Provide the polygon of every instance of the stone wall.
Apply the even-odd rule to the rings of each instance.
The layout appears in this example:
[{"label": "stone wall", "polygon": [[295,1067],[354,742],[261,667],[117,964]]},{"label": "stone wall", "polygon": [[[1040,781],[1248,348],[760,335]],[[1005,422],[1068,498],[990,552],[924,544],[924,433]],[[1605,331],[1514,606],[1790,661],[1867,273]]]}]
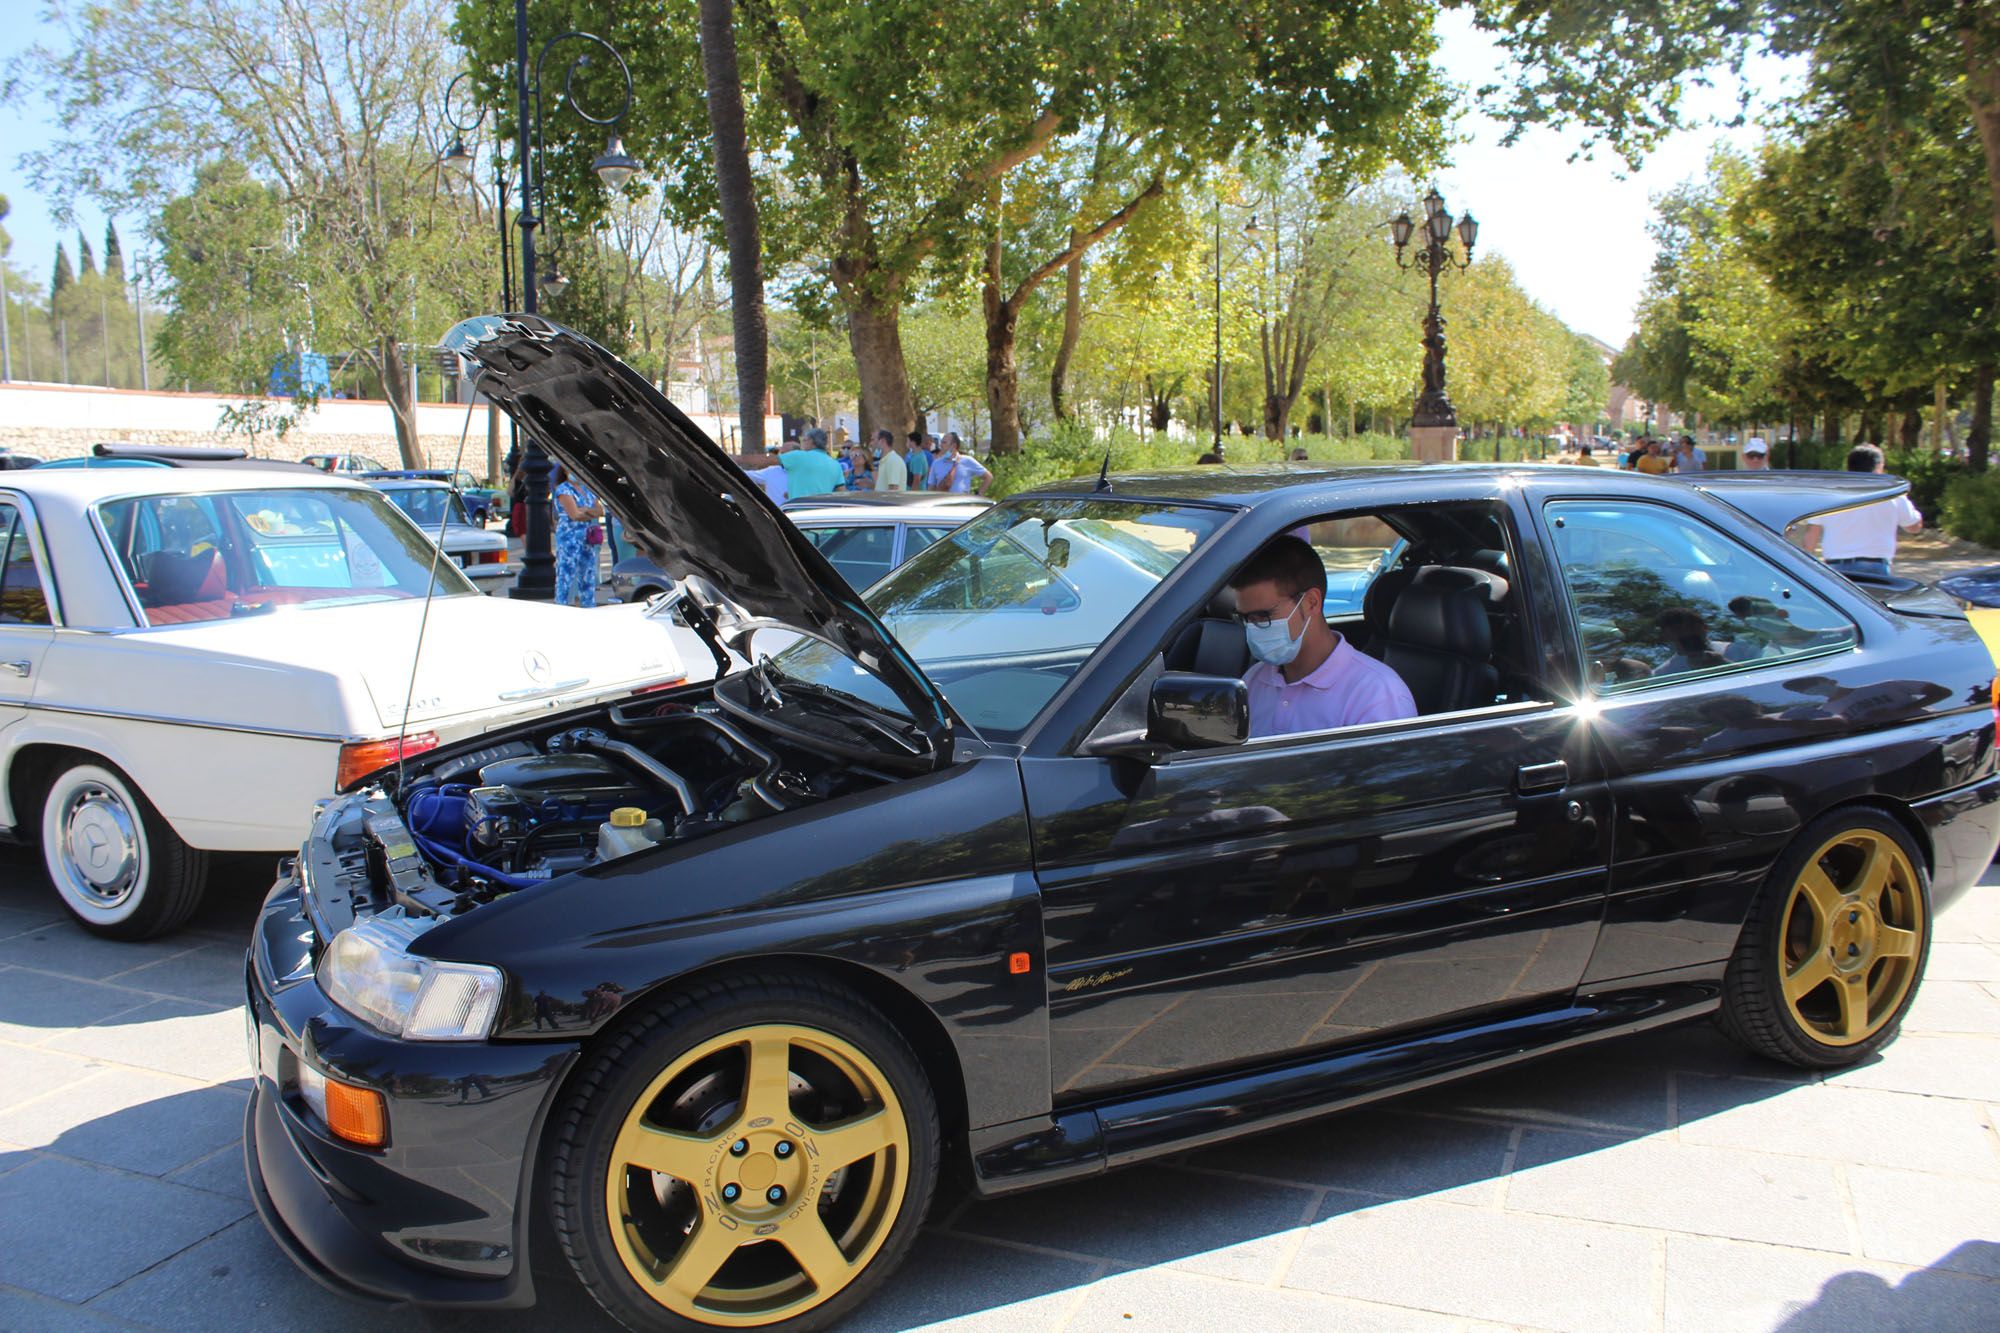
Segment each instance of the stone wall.
[{"label": "stone wall", "polygon": [[[241,448],[255,457],[296,460],[308,454],[353,452],[393,468],[401,463],[389,405],[378,400],[324,400],[281,437],[269,429],[253,435],[227,430],[221,425],[226,410],[245,407],[245,398],[206,394],[107,389],[34,383],[0,382],[0,449],[48,460],[85,455],[97,443]],[[450,467],[459,455],[461,433],[464,438],[463,468],[482,478],[488,475],[489,429],[502,452],[509,441],[506,421],[484,405],[471,408],[457,404],[424,403],[417,406],[418,438],[429,467]],[[692,420],[714,439],[733,437],[736,421],[699,413]],[[776,416],[766,418],[767,439],[777,441],[781,424]],[[268,400],[274,415],[289,406],[284,400]]]}]

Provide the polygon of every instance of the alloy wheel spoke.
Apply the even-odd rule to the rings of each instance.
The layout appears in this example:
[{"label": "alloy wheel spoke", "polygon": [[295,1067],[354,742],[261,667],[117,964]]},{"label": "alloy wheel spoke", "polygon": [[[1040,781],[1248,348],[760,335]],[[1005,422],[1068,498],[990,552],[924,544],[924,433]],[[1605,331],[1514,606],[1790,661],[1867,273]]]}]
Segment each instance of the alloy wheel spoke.
[{"label": "alloy wheel spoke", "polygon": [[1893,870],[1893,860],[1879,839],[1869,838],[1864,842],[1865,852],[1862,863],[1853,880],[1853,892],[1864,901],[1874,902],[1889,884]]},{"label": "alloy wheel spoke", "polygon": [[1815,933],[1817,938],[1823,938],[1825,928],[1842,908],[1845,896],[1818,864],[1808,865],[1800,881],[1800,886],[1805,896],[1812,904],[1816,914],[1819,929]]},{"label": "alloy wheel spoke", "polygon": [[614,1166],[632,1166],[669,1175],[692,1184],[699,1184],[706,1169],[708,1157],[713,1147],[713,1140],[673,1131],[660,1129],[635,1119],[622,1129],[613,1147]]},{"label": "alloy wheel spoke", "polygon": [[1823,949],[1815,949],[1799,966],[1787,972],[1784,982],[1784,992],[1788,1001],[1795,1003],[1816,988],[1834,976],[1833,964]]},{"label": "alloy wheel spoke", "polygon": [[1836,983],[1835,989],[1838,1011],[1837,1030],[1841,1036],[1852,1039],[1862,1036],[1867,1030],[1869,1011],[1868,987],[1857,979],[1851,978],[1846,983]]},{"label": "alloy wheel spoke", "polygon": [[776,1237],[789,1251],[820,1292],[825,1293],[839,1289],[851,1276],[852,1266],[816,1212],[810,1210],[794,1225],[788,1226]]},{"label": "alloy wheel spoke", "polygon": [[753,1035],[748,1045],[744,1077],[743,1114],[746,1121],[753,1123],[761,1119],[780,1120],[790,1114],[790,1040],[784,1036],[760,1031]]},{"label": "alloy wheel spoke", "polygon": [[823,1129],[814,1127],[812,1137],[826,1170],[831,1171],[873,1156],[896,1142],[895,1122],[887,1109],[879,1109]]},{"label": "alloy wheel spoke", "polygon": [[1878,927],[1876,937],[1876,951],[1879,956],[1891,958],[1914,958],[1917,952],[1919,938],[1916,932],[1891,926],[1885,923]]},{"label": "alloy wheel spoke", "polygon": [[667,1289],[687,1302],[692,1302],[711,1281],[737,1247],[738,1232],[722,1226],[704,1210],[703,1217],[669,1267],[661,1282]]}]

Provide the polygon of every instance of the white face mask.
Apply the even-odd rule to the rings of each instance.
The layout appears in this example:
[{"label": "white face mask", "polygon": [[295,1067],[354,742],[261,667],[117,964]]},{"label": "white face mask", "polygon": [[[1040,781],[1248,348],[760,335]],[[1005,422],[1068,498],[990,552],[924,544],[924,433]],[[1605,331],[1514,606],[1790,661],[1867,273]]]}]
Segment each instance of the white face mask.
[{"label": "white face mask", "polygon": [[1295,659],[1302,645],[1304,626],[1294,635],[1290,629],[1290,622],[1302,603],[1302,598],[1295,598],[1292,610],[1283,619],[1274,619],[1266,625],[1245,624],[1244,628],[1247,646],[1253,657],[1275,666],[1284,666]]}]

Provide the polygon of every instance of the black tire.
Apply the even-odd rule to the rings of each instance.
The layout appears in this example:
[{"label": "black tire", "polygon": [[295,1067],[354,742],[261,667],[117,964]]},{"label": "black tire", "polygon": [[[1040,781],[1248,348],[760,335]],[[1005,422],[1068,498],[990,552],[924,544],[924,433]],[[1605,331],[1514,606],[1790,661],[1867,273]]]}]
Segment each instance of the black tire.
[{"label": "black tire", "polygon": [[169,932],[184,923],[200,905],[209,879],[210,857],[181,840],[135,783],[120,770],[91,756],[58,767],[42,794],[41,841],[46,869],[63,905],[85,929],[109,938],[138,941]]},{"label": "black tire", "polygon": [[[629,1329],[690,1330],[728,1326],[797,1331],[821,1328],[851,1313],[904,1260],[929,1206],[939,1170],[940,1126],[934,1093],[908,1043],[886,1020],[856,997],[815,978],[754,974],[743,978],[703,983],[669,995],[600,1039],[577,1072],[552,1121],[548,1176],[553,1225],[569,1264],[600,1305]],[[760,1174],[734,1197],[706,1170],[682,1176],[613,1160],[613,1148],[639,1119],[721,1145],[725,1133],[735,1141],[704,1159],[716,1171],[767,1169],[784,1150],[733,1138],[801,1129],[794,1123],[771,1129],[750,1100],[752,1047],[727,1045],[739,1034],[780,1029],[806,1034],[798,1047],[787,1045],[788,1114],[809,1125],[791,1169],[811,1172],[811,1183],[798,1187],[787,1214],[746,1232],[732,1216],[711,1234],[735,1245],[699,1292],[721,1291],[720,1279],[768,1260],[783,1269],[795,1262],[788,1234],[822,1236],[856,1224],[826,1220],[845,1204],[840,1188],[851,1185],[868,1212],[858,1259],[835,1241],[842,1260],[859,1266],[823,1293],[803,1258],[783,1281],[813,1283],[807,1294],[783,1305],[777,1296],[768,1317],[752,1301],[732,1319],[703,1319],[699,1307],[677,1312],[640,1285],[620,1244],[633,1245],[639,1221],[612,1230],[613,1201],[624,1198],[631,1213],[660,1209],[658,1234],[673,1247],[655,1271],[675,1272],[732,1197],[751,1203],[772,1178]],[[841,1166],[810,1137],[823,1132],[799,1105],[819,1094],[813,1080],[798,1071],[817,1058],[806,1043],[819,1036],[858,1054],[889,1087],[880,1111],[896,1114],[907,1136],[883,1154]],[[697,1116],[701,1093],[730,1083],[729,1062],[741,1050],[741,1096],[709,1105],[707,1114],[720,1120],[663,1123],[661,1117]],[[680,1181],[709,1175],[690,1189]],[[737,1290],[766,1290],[753,1280]],[[900,1167],[900,1195],[891,1188]]]},{"label": "black tire", "polygon": [[[1870,1057],[1893,1039],[1920,986],[1932,934],[1930,886],[1924,859],[1906,830],[1888,814],[1866,806],[1835,810],[1806,826],[1774,867],[1753,905],[1725,974],[1718,1027],[1751,1052],[1800,1068],[1827,1069],[1849,1066]],[[1829,927],[1807,882],[1809,871],[1835,891],[1847,889]],[[1872,899],[1863,874],[1871,845],[1882,853],[1891,880]]]}]

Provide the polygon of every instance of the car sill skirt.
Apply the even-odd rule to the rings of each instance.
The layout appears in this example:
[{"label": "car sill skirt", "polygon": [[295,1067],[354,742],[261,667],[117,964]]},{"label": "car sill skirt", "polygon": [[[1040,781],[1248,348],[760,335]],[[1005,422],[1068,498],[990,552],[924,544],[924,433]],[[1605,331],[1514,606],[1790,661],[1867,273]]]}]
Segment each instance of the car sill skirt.
[{"label": "car sill skirt", "polygon": [[1328,1054],[1312,1060],[1069,1110],[974,1131],[970,1143],[977,1192],[990,1196],[1077,1177],[1299,1121],[1601,1039],[1693,1018],[1717,1006],[1719,983],[1707,978],[1632,984],[1615,992],[1579,997],[1556,1008],[1417,1039]]}]

